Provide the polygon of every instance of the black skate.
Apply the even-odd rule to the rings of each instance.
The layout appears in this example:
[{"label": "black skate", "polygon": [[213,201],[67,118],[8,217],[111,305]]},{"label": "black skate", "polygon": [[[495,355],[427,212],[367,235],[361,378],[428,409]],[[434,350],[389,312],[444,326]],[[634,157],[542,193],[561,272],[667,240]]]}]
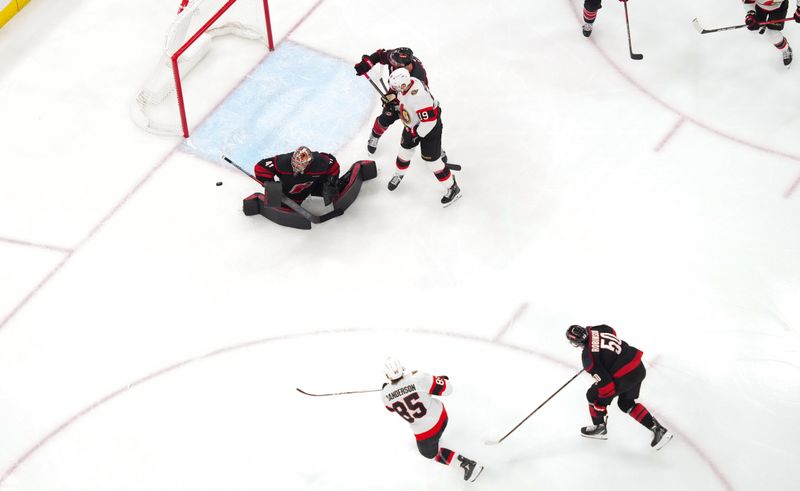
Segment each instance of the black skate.
[{"label": "black skate", "polygon": [[605,423],[602,423],[598,425],[594,425],[586,426],[581,428],[581,436],[588,438],[607,440],[607,428]]},{"label": "black skate", "polygon": [[445,150],[443,148],[441,151],[441,159],[446,165],[448,162],[448,158]]},{"label": "black skate", "polygon": [[391,179],[388,184],[388,188],[390,191],[394,191],[399,185],[403,179],[404,175],[399,173],[395,173]]},{"label": "black skate", "polygon": [[654,420],[653,428],[652,426],[651,430],[653,431],[653,438],[651,442],[651,447],[655,448],[655,450],[659,450],[665,446],[672,439],[673,435],[664,427]]},{"label": "black skate", "polygon": [[448,189],[445,194],[441,199],[441,204],[445,207],[450,205],[461,197],[460,189],[456,182],[454,177],[453,184]]},{"label": "black skate", "polygon": [[787,46],[787,49],[783,51],[783,63],[788,69],[792,62],[793,58],[792,50],[790,46]]},{"label": "black skate", "polygon": [[590,37],[592,32],[593,26],[593,24],[588,22],[583,24],[582,28],[582,32],[585,38],[586,37]]},{"label": "black skate", "polygon": [[377,148],[380,136],[379,136],[374,133],[373,132],[368,140],[367,148],[368,152],[370,155],[374,154]]},{"label": "black skate", "polygon": [[457,459],[460,461],[460,467],[464,469],[464,480],[467,481],[474,482],[479,476],[483,470],[483,466],[479,466],[476,462],[461,455],[458,455]]}]

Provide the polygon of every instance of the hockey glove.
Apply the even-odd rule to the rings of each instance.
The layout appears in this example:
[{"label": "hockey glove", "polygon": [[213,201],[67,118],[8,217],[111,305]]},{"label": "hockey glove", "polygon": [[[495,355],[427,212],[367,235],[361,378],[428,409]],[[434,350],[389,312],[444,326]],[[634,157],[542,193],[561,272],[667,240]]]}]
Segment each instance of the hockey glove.
[{"label": "hockey glove", "polygon": [[381,99],[384,105],[394,104],[398,104],[397,98],[396,94],[392,92],[389,92],[382,96]]},{"label": "hockey glove", "polygon": [[756,15],[755,11],[751,10],[746,13],[745,22],[748,30],[753,31],[758,30],[760,27],[755,15]]},{"label": "hockey glove", "polygon": [[363,55],[361,61],[354,66],[357,75],[359,76],[363,75],[369,71],[374,64],[368,55]]},{"label": "hockey glove", "polygon": [[327,207],[338,195],[338,179],[332,176],[323,183],[323,191],[322,191],[324,203]]},{"label": "hockey glove", "polygon": [[797,9],[794,14],[794,18],[795,22],[800,23],[800,5],[798,5]]}]

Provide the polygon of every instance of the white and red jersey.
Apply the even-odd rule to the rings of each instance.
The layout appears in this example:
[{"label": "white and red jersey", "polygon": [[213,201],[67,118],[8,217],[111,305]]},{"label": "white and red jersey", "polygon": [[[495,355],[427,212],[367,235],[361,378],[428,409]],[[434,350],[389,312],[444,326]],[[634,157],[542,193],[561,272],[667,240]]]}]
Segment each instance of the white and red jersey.
[{"label": "white and red jersey", "polygon": [[426,85],[420,80],[412,76],[411,81],[405,91],[396,93],[399,103],[399,112],[404,125],[416,131],[419,136],[424,137],[432,130],[438,121],[439,113],[439,103],[433,96]]},{"label": "white and red jersey", "polygon": [[381,396],[386,409],[397,414],[408,422],[417,440],[424,440],[434,435],[440,430],[447,418],[447,414],[441,401],[434,397],[451,394],[452,390],[447,377],[437,376],[422,372],[412,372],[394,383],[386,383],[382,389]]},{"label": "white and red jersey", "polygon": [[[770,12],[775,10],[782,6],[786,0],[743,0],[745,10],[754,10],[756,4],[764,10]],[[798,1],[798,5],[800,5],[800,1]]]}]

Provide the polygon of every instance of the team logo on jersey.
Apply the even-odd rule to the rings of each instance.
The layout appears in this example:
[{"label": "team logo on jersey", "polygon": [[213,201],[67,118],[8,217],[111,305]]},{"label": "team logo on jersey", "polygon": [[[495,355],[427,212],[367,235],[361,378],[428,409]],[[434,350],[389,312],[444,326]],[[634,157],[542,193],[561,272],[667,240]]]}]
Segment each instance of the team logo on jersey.
[{"label": "team logo on jersey", "polygon": [[405,124],[408,125],[411,121],[410,115],[409,115],[408,111],[404,108],[403,107],[401,114],[402,119]]},{"label": "team logo on jersey", "polygon": [[411,91],[411,95],[416,95],[418,93],[418,89],[415,89]]}]

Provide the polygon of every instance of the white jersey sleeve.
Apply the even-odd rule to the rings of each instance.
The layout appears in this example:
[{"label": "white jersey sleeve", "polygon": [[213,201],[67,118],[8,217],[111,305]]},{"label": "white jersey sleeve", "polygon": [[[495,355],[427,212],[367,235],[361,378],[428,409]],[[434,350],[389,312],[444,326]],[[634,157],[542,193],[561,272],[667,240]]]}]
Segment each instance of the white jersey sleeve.
[{"label": "white jersey sleeve", "polygon": [[408,375],[394,383],[388,383],[384,385],[381,396],[383,403],[387,410],[396,414],[408,422],[418,441],[433,436],[440,430],[447,418],[447,414],[443,405],[435,396],[447,395],[453,392],[447,377],[433,375],[422,372]]},{"label": "white jersey sleeve", "polygon": [[[754,10],[756,4],[764,10],[769,12],[773,11],[777,9],[782,5],[785,0],[742,0],[745,10]],[[798,5],[800,5],[800,0],[798,0]]]},{"label": "white jersey sleeve", "polygon": [[411,82],[405,92],[401,92],[397,94],[399,102],[399,111],[402,119],[405,126],[415,130],[418,135],[422,137],[426,136],[434,127],[438,121],[439,111],[439,103],[433,96],[426,85],[419,79],[411,77]]}]

